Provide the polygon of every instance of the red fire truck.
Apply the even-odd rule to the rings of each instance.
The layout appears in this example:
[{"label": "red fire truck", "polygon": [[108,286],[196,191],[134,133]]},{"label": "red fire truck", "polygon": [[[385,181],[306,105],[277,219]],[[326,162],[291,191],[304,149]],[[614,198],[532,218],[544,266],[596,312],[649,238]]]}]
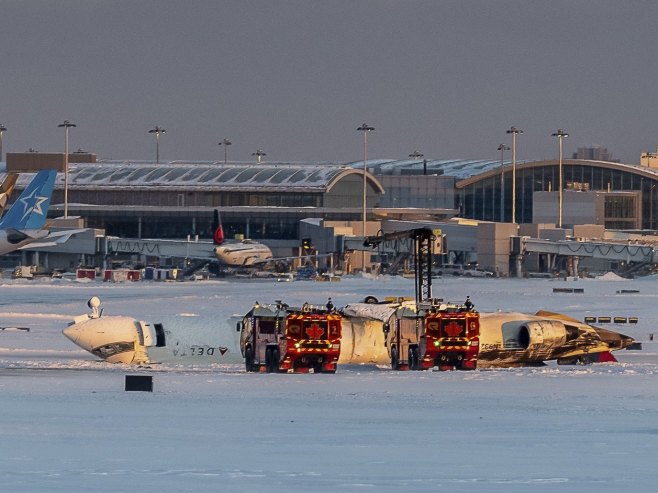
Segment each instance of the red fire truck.
[{"label": "red fire truck", "polygon": [[305,304],[300,308],[291,307],[278,301],[273,305],[255,305],[238,325],[241,335],[241,349],[247,372],[308,372],[312,369],[316,373],[335,373],[340,353],[341,323],[341,315],[335,310],[331,301],[324,307]]},{"label": "red fire truck", "polygon": [[479,313],[468,306],[456,303],[438,304],[431,303],[427,305],[422,303],[424,331],[420,341],[420,368],[429,368],[437,365],[441,370],[458,369],[475,369],[477,365],[480,326]]},{"label": "red fire truck", "polygon": [[405,370],[416,370],[427,369],[437,366],[440,370],[461,369],[476,369],[479,349],[479,313],[473,310],[472,307],[457,303],[444,303],[439,300],[429,300],[415,306],[402,306],[397,309],[390,323],[385,324],[384,328],[392,369]]},{"label": "red fire truck", "polygon": [[418,228],[411,230],[380,234],[366,237],[364,241],[364,247],[385,247],[387,243],[402,239],[413,239],[416,291],[415,305],[409,306],[402,304],[396,311],[390,322],[384,324],[384,331],[392,368],[417,370],[431,368],[437,365],[441,370],[456,369],[476,369],[479,349],[479,314],[475,311],[469,298],[463,303],[446,303],[432,297],[432,277],[433,255],[436,250],[441,251],[442,245],[440,230],[431,230],[427,228]]}]

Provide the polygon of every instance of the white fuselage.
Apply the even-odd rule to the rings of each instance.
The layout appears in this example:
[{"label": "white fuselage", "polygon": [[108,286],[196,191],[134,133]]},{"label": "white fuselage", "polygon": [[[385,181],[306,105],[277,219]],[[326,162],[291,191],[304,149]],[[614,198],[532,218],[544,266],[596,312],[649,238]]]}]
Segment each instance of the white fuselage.
[{"label": "white fuselage", "polygon": [[11,230],[0,230],[0,255],[12,252],[39,239],[45,238],[48,234],[48,230],[25,230],[21,231]]},{"label": "white fuselage", "polygon": [[[82,348],[109,362],[134,363],[162,363],[185,359],[191,361],[217,363],[241,363],[240,336],[235,323],[238,319],[221,322],[217,326],[200,329],[187,329],[183,327],[172,329],[123,316],[93,317],[82,315],[63,331],[65,336]],[[573,320],[512,312],[481,313],[478,364],[479,368],[519,366],[611,350],[594,327]],[[391,311],[380,309],[380,313],[373,312],[373,304],[348,305],[353,311],[343,314],[340,364],[371,364],[386,365],[390,362],[382,324],[390,321]],[[630,338],[610,332],[608,337],[617,338],[621,348]],[[164,334],[161,345],[156,345],[156,327]]]},{"label": "white fuselage", "polygon": [[250,266],[256,263],[273,258],[272,252],[269,247],[261,243],[254,242],[250,240],[243,240],[236,243],[226,243],[214,248],[214,253],[218,260],[222,263],[229,266]]}]

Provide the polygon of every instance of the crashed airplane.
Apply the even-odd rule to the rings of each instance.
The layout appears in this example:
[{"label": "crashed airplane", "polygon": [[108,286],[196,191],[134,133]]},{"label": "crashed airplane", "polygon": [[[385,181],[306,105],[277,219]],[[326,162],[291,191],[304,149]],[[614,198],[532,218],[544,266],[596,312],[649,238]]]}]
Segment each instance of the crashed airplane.
[{"label": "crashed airplane", "polygon": [[[476,313],[462,314],[468,307],[447,304],[424,310],[405,306],[406,321],[399,321],[401,303],[354,303],[342,308],[342,332],[339,364],[362,364],[389,365],[396,369],[451,368],[497,368],[540,365],[547,361],[555,360],[559,363],[587,363],[597,361],[616,361],[610,352],[625,348],[634,342],[632,338],[619,333],[591,326],[564,315],[540,311],[533,315],[515,312]],[[142,364],[190,361],[222,363],[238,363],[242,361],[240,349],[240,334],[236,331],[234,321],[228,321],[223,330],[210,330],[203,334],[191,334],[183,330],[166,329],[161,323],[149,323],[125,316],[104,316],[97,296],[88,301],[91,313],[78,316],[63,332],[68,339],[103,360],[114,363]],[[443,311],[448,314],[445,326],[452,335],[446,340],[437,339],[430,345],[430,328],[440,326]],[[402,337],[393,328],[406,324],[415,334]],[[433,353],[429,350],[435,346],[454,350]],[[428,317],[428,333],[423,333],[423,317]],[[469,347],[477,357],[460,359],[460,355],[468,355]]]},{"label": "crashed airplane", "polygon": [[[474,346],[477,353],[477,368],[497,368],[541,365],[547,361],[556,360],[559,364],[616,361],[610,352],[628,347],[634,342],[632,338],[619,333],[585,324],[565,315],[540,310],[534,315],[516,312],[479,313],[459,304],[438,304],[435,309],[418,307],[411,303],[358,303],[347,305],[343,310],[343,334],[341,358],[352,363],[390,364],[394,368],[407,364],[412,369],[451,367],[460,368],[459,362],[467,360],[469,348]],[[432,324],[432,320],[438,332],[444,326],[456,332],[447,337],[432,333]],[[435,345],[452,351],[433,353],[428,349]],[[471,334],[467,324],[474,328],[475,332]],[[409,327],[401,334],[405,322]]]}]

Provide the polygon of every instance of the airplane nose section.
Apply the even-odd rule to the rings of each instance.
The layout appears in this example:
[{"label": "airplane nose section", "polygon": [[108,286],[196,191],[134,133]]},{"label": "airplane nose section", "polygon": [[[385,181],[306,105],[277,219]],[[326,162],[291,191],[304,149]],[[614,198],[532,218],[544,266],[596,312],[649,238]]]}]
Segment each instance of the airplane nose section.
[{"label": "airplane nose section", "polygon": [[76,343],[80,336],[80,331],[75,325],[67,327],[63,330],[63,334],[70,340],[75,343]]},{"label": "airplane nose section", "polygon": [[74,343],[83,349],[90,351],[93,349],[92,341],[90,341],[88,336],[86,336],[84,332],[81,328],[76,325],[72,325],[67,327],[62,331],[65,336]]}]

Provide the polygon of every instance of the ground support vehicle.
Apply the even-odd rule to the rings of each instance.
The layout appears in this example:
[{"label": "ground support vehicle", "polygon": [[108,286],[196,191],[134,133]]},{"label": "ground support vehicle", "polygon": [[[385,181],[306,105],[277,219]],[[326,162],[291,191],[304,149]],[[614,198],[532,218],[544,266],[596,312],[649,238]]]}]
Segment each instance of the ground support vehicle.
[{"label": "ground support vehicle", "polygon": [[401,305],[395,312],[392,321],[392,325],[388,323],[384,325],[385,338],[391,362],[391,368],[394,370],[416,370],[420,369],[420,353],[419,348],[423,324],[422,317],[416,310],[414,305],[409,306]]},{"label": "ground support vehicle", "polygon": [[418,305],[402,305],[396,310],[391,322],[384,325],[385,338],[391,362],[391,368],[395,370],[419,370],[437,367],[441,370],[462,369],[476,369],[479,348],[479,314],[470,307],[459,303],[444,303],[439,300],[429,300]]},{"label": "ground support vehicle", "polygon": [[330,302],[324,307],[305,304],[300,308],[291,307],[278,301],[275,305],[255,305],[238,325],[241,335],[240,344],[246,370],[252,372],[296,372],[335,373],[340,354],[341,316]]}]

